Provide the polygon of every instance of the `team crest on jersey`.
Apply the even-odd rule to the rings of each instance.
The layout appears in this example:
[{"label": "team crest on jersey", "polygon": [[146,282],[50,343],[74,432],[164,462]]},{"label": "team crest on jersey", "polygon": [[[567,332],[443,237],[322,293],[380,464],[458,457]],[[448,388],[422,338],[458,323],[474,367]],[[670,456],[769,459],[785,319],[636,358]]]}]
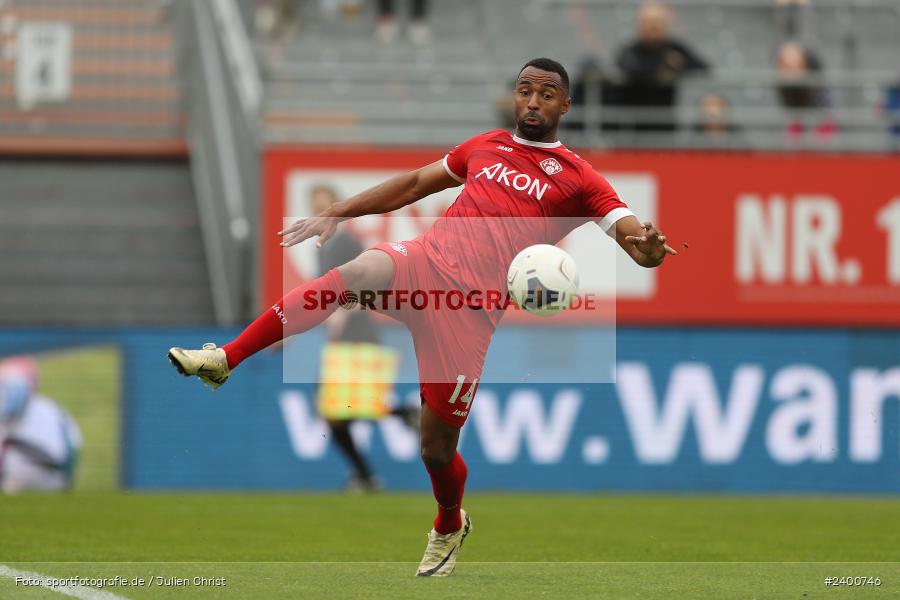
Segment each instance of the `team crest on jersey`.
[{"label": "team crest on jersey", "polygon": [[389,245],[393,250],[407,257],[407,250],[404,244],[400,243],[390,242]]},{"label": "team crest on jersey", "polygon": [[540,165],[545,172],[549,175],[554,175],[562,171],[563,167],[553,158],[549,158],[541,161]]}]

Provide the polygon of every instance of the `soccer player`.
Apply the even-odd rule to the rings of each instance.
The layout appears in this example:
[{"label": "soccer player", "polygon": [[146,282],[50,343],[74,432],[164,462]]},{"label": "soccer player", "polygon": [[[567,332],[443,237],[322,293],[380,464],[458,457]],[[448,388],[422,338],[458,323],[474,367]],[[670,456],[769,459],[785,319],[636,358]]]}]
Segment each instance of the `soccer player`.
[{"label": "soccer player", "polygon": [[[559,122],[570,106],[568,73],[557,61],[541,58],[529,61],[518,74],[514,88],[516,133],[498,130],[477,135],[453,149],[441,160],[398,176],[336,204],[321,214],[299,220],[279,233],[286,248],[318,235],[320,246],[335,234],[338,222],[364,215],[389,213],[441,190],[466,184],[453,205],[423,235],[411,241],[379,244],[321,277],[298,286],[223,347],[207,344],[200,350],[170,349],[169,358],[182,375],[195,375],[214,388],[224,383],[231,373],[245,358],[288,336],[304,332],[322,322],[339,304],[362,300],[373,290],[394,292],[388,313],[409,327],[416,351],[422,402],[421,456],[432,483],[438,511],[417,576],[447,576],[453,572],[460,547],[472,528],[470,516],[461,508],[467,469],[457,449],[460,430],[469,414],[493,331],[503,315],[503,306],[467,294],[474,290],[505,290],[507,267],[519,250],[536,243],[556,243],[578,225],[593,221],[614,238],[636,263],[645,267],[660,266],[667,254],[676,254],[656,226],[638,221],[602,175],[556,140]],[[443,307],[433,296],[431,309],[419,310],[400,300],[417,290],[448,290]],[[457,310],[449,309],[449,298],[454,290],[467,297],[466,305]]]}]

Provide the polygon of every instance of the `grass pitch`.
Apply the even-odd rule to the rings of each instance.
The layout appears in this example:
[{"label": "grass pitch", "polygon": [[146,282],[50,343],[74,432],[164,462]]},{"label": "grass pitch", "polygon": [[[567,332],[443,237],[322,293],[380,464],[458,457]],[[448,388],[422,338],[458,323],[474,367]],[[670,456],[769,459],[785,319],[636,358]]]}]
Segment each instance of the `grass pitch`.
[{"label": "grass pitch", "polygon": [[[54,577],[137,577],[145,579],[144,587],[105,587],[105,591],[128,598],[433,598],[750,598],[900,597],[900,502],[894,499],[852,498],[765,498],[582,496],[471,493],[465,501],[475,527],[462,552],[456,573],[449,579],[418,579],[413,576],[433,514],[432,498],[418,494],[389,494],[361,497],[337,495],[138,494],[79,492],[63,496],[33,495],[0,498],[0,565]],[[0,576],[0,598],[63,598],[49,589],[17,587],[13,579]],[[880,585],[825,587],[826,577],[878,577]],[[226,585],[159,585],[157,578],[224,578]]]}]

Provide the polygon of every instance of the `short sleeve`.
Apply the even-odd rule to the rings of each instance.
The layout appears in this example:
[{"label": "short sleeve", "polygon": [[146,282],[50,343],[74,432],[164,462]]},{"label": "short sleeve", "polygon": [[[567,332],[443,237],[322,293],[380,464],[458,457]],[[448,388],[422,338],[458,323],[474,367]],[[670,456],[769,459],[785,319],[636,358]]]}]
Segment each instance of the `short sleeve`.
[{"label": "short sleeve", "polygon": [[633,216],[632,212],[620,198],[616,192],[606,179],[589,166],[584,166],[584,202],[587,216],[592,216],[606,233],[610,233],[615,222],[627,216]]},{"label": "short sleeve", "polygon": [[460,183],[465,183],[467,175],[467,164],[471,153],[476,148],[487,138],[494,134],[496,131],[490,131],[471,138],[452,149],[443,159],[443,165],[448,174],[454,179]]}]

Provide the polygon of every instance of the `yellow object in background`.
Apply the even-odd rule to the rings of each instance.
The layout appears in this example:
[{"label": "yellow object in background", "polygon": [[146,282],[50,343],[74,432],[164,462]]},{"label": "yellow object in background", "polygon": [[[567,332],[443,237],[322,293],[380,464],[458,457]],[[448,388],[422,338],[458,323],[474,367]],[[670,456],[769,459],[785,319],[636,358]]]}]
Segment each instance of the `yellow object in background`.
[{"label": "yellow object in background", "polygon": [[372,420],[382,418],[390,412],[389,400],[397,374],[399,363],[399,354],[391,348],[369,343],[337,342],[328,344],[322,349],[318,400],[318,411],[323,418],[333,420],[366,419]]}]

